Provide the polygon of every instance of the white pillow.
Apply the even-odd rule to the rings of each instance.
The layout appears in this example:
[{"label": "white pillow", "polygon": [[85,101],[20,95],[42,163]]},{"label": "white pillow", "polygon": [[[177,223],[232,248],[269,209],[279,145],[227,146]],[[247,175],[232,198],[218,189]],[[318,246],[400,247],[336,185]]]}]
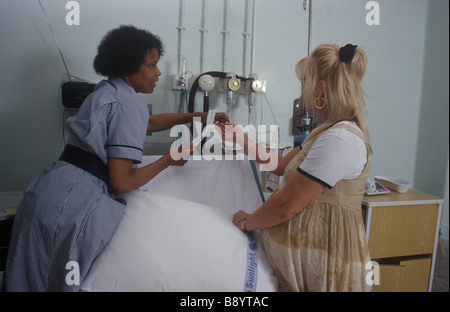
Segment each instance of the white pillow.
[{"label": "white pillow", "polygon": [[[150,190],[136,190],[125,195],[128,204],[125,213],[113,237],[96,260],[81,287],[83,291],[142,291],[239,292],[244,291],[247,269],[247,248],[249,241],[247,236],[231,223],[231,213],[194,202],[162,195]],[[258,251],[256,291],[277,291],[278,283],[266,259],[262,246],[257,238]]]}]

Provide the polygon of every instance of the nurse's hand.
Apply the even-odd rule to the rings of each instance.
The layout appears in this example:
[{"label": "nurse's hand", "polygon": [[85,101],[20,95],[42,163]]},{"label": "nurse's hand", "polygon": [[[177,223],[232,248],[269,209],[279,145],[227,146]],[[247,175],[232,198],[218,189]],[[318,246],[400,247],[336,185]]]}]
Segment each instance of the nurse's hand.
[{"label": "nurse's hand", "polygon": [[228,123],[230,122],[229,117],[225,114],[227,113],[220,112],[215,114],[215,122],[222,123]]},{"label": "nurse's hand", "polygon": [[192,142],[189,142],[191,143],[185,145],[181,145],[177,148],[172,149],[169,153],[166,154],[166,157],[168,157],[170,167],[171,166],[182,166],[188,161],[190,157],[193,153],[195,149],[195,148]]},{"label": "nurse's hand", "polygon": [[[222,112],[217,112],[219,113],[215,113],[214,122],[217,123],[223,123],[230,122],[229,118],[226,113]],[[206,123],[208,114],[208,112],[196,112],[198,113],[193,113],[195,117],[201,117],[201,121],[202,123]]]}]

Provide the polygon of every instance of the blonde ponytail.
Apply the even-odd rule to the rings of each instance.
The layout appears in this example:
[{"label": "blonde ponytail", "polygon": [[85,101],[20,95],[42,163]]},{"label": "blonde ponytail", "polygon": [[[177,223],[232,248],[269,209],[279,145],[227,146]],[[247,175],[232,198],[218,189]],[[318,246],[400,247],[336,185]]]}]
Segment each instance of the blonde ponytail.
[{"label": "blonde ponytail", "polygon": [[315,113],[314,102],[314,93],[317,85],[322,79],[326,84],[326,90],[324,96],[327,103],[328,112],[328,116],[322,125],[314,130],[307,138],[305,142],[312,139],[337,122],[344,120],[354,121],[362,131],[366,137],[368,144],[369,153],[372,153],[368,128],[365,116],[367,112],[366,104],[364,99],[365,95],[361,82],[366,70],[367,62],[367,56],[365,52],[362,48],[351,45],[347,45],[341,48],[337,45],[333,44],[322,44],[315,49],[310,56],[304,58],[297,63],[295,68],[298,79],[302,82],[302,93],[307,109],[311,113]]}]

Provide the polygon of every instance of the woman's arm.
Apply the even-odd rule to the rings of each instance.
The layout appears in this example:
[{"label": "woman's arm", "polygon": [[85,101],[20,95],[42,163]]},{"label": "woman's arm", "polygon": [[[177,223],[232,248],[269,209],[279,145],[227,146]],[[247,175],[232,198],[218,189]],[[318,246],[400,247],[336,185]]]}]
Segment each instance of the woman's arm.
[{"label": "woman's arm", "polygon": [[[267,164],[269,171],[279,176],[283,175],[286,167],[295,156],[300,151],[300,147],[294,149],[284,156],[281,156],[277,153],[266,148],[250,138],[243,131],[239,126],[232,124],[219,124],[217,128],[221,131],[223,140],[232,140],[237,142],[242,147],[243,147],[250,159],[254,159],[258,163],[263,165]],[[276,162],[275,166],[272,162]]]},{"label": "woman's arm", "polygon": [[[260,164],[265,165],[269,168],[269,171],[278,176],[284,175],[285,168],[293,158],[297,155],[300,150],[299,147],[294,149],[284,156],[279,155],[275,151],[268,149],[252,140],[249,137],[246,141],[250,143],[244,143],[244,150],[246,150],[248,155],[251,159],[255,159],[256,162]],[[276,162],[275,164],[272,162]]]},{"label": "woman's arm", "polygon": [[[192,113],[169,113],[153,115],[150,116],[148,124],[147,132],[156,132],[169,129],[174,126],[187,123],[192,122],[194,117],[200,117],[202,122],[206,122],[207,114],[209,113],[201,112],[196,112]],[[217,113],[214,120],[221,122],[229,122],[228,116],[224,113]]]},{"label": "woman's arm", "polygon": [[271,197],[252,214],[248,214],[241,210],[235,213],[233,217],[233,223],[240,229],[245,216],[246,218],[245,227],[247,231],[270,228],[288,220],[301,211],[308,203],[314,199],[324,191],[325,187],[321,184],[306,176],[296,171],[289,180],[285,186]]},{"label": "woman's arm", "polygon": [[[120,194],[128,192],[138,188],[144,185],[169,166],[183,166],[188,160],[181,159],[177,161],[173,160],[169,152],[154,162],[148,165],[142,167],[136,168],[133,167],[133,160],[122,158],[108,158],[109,176],[109,184],[115,194]],[[189,147],[189,154],[191,154],[193,150],[192,142]],[[178,148],[181,149],[182,145]]]}]

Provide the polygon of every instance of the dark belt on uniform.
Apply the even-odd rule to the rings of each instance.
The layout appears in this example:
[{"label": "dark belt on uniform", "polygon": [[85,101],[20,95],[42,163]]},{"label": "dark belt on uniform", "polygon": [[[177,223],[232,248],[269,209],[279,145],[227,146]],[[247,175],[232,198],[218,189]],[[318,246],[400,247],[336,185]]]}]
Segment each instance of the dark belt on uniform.
[{"label": "dark belt on uniform", "polygon": [[60,161],[64,161],[69,163],[86,171],[98,178],[102,180],[109,186],[109,180],[108,167],[102,162],[100,158],[75,146],[71,145],[66,145],[59,159]]}]

